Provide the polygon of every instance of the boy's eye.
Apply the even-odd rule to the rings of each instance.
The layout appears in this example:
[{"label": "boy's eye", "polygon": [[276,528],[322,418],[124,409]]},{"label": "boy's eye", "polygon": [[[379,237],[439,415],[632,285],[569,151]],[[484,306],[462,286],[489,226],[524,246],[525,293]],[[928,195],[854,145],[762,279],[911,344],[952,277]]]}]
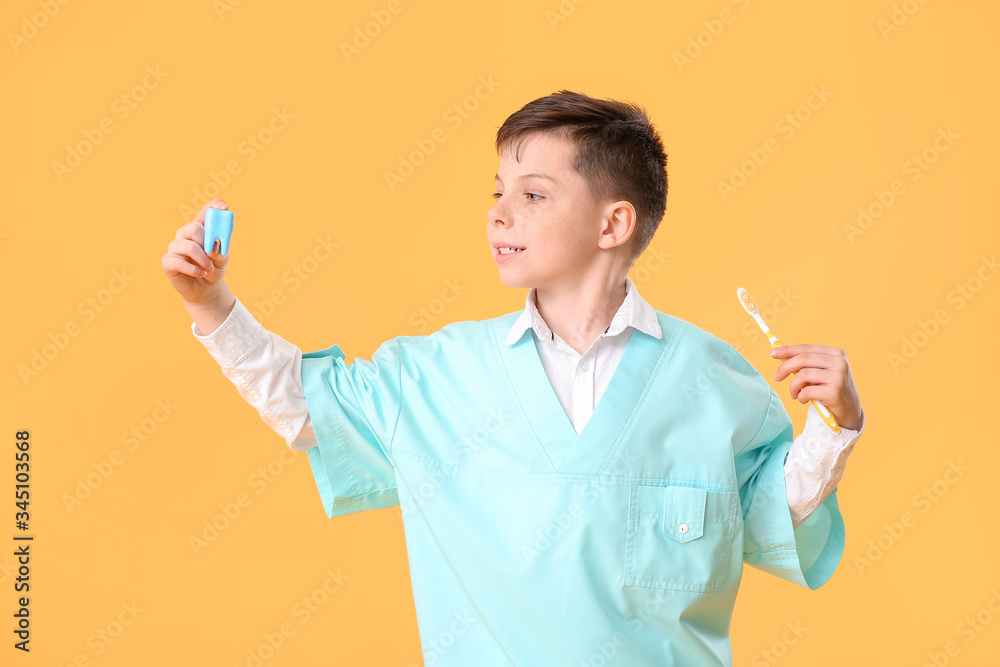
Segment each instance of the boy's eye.
[{"label": "boy's eye", "polygon": [[[537,201],[543,196],[533,193],[526,193],[527,196],[532,197],[536,197],[539,199],[531,199],[531,201]],[[503,194],[495,191],[491,196],[495,199],[499,199]]]}]

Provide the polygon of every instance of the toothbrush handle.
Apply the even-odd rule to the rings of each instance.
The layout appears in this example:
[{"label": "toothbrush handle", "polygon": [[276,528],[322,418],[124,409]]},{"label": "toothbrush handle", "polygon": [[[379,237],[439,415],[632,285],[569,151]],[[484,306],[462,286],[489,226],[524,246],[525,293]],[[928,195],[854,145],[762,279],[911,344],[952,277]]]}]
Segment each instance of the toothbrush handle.
[{"label": "toothbrush handle", "polygon": [[[840,433],[841,429],[834,415],[821,403],[811,398],[809,402],[813,405],[817,412],[833,433]],[[770,340],[773,349],[781,345],[780,341],[776,337],[772,336]],[[796,372],[791,372],[790,375],[794,376]]]}]

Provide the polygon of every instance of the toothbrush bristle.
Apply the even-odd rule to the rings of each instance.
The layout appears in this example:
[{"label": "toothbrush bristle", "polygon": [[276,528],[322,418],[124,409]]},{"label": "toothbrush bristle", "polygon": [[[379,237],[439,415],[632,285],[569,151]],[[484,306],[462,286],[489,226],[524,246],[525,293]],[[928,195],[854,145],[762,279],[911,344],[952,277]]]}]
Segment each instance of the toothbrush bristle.
[{"label": "toothbrush bristle", "polygon": [[754,313],[757,309],[756,304],[748,292],[742,288],[738,288],[738,297],[748,313]]}]

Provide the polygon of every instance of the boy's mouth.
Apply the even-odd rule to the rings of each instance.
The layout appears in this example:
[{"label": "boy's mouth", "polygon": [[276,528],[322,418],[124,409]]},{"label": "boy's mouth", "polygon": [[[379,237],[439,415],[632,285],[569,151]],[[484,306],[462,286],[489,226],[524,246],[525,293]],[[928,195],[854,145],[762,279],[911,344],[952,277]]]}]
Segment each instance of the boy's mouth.
[{"label": "boy's mouth", "polygon": [[497,263],[503,263],[513,261],[518,255],[523,254],[525,249],[511,246],[500,246],[495,248],[494,258]]}]

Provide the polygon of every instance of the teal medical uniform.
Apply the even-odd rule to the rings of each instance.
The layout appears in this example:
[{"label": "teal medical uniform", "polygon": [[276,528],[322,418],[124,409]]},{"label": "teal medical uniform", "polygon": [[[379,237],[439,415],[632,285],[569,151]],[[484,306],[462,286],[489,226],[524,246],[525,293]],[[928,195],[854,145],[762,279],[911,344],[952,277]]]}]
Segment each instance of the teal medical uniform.
[{"label": "teal medical uniform", "polygon": [[635,329],[606,390],[578,436],[545,374],[530,329],[510,347],[504,343],[520,311],[487,320],[455,322],[430,335],[397,337],[382,344],[369,359],[347,363],[339,345],[302,355],[301,369],[307,403],[318,444],[306,451],[328,517],[400,505],[424,664],[455,666],[563,665],[696,666],[732,664],[729,626],[744,562],[813,590],[828,580],[843,555],[844,529],[835,491],[795,530],[785,495],[783,463],[794,438],[791,422],[774,390],[733,347],[692,324],[657,311],[660,339]]}]

